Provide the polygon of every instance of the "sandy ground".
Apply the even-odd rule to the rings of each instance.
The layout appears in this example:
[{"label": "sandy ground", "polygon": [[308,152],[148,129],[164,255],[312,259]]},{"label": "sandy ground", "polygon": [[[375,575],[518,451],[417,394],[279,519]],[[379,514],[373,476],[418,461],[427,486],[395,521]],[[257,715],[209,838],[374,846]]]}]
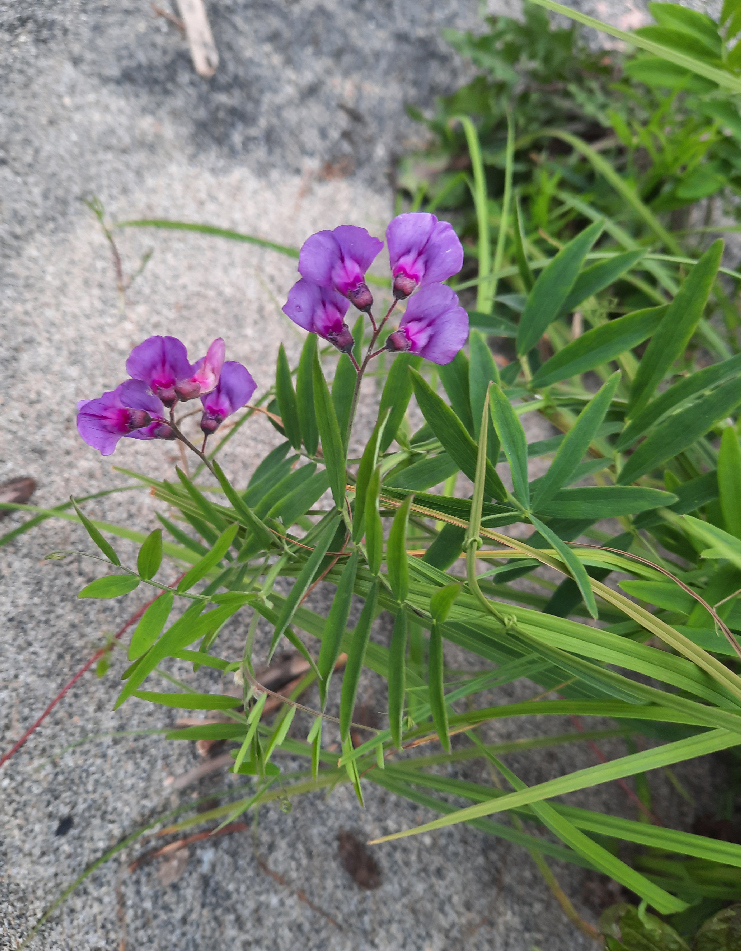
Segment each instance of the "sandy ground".
[{"label": "sandy ground", "polygon": [[[221,65],[210,83],[196,77],[179,31],[140,0],[34,0],[34,4],[0,3],[0,267],[3,307],[0,316],[0,479],[29,474],[40,483],[35,502],[44,506],[122,483],[111,463],[161,477],[173,470],[173,447],[125,440],[114,459],[104,459],[81,443],[74,428],[75,403],[118,383],[129,348],[152,333],[176,333],[196,355],[218,334],[227,339],[230,357],[245,361],[261,388],[270,383],[279,342],[295,360],[303,338],[279,311],[295,275],[295,262],[256,248],[201,236],[131,230],[117,233],[125,271],[131,275],[148,248],[155,253],[120,305],[108,246],[84,199],[97,195],[111,221],[153,216],[208,222],[296,246],[313,231],[351,221],[381,235],[392,211],[388,177],[395,155],[419,142],[420,130],[404,116],[405,103],[425,106],[463,81],[467,71],[440,39],[441,27],[475,28],[480,22],[476,0],[345,0],[226,0],[209,4]],[[337,830],[348,827],[364,839],[425,821],[430,814],[371,788],[363,811],[346,789],[300,799],[287,814],[276,805],[262,810],[257,831],[193,845],[180,864],[125,871],[136,849],[102,867],[58,912],[31,947],[90,949],[368,949],[572,951],[588,945],[570,926],[524,853],[467,828],[392,844],[377,852],[384,882],[377,891],[361,891],[337,862]],[[0,775],[0,947],[13,949],[42,911],[90,862],[143,822],[224,782],[213,778],[177,795],[166,782],[197,764],[196,750],[151,736],[100,737],[103,732],[158,729],[173,719],[137,700],[110,712],[125,658],[119,650],[106,677],[87,674]],[[43,562],[51,549],[92,547],[78,527],[56,519],[0,551],[0,752],[9,747],[93,652],[144,600],[139,592],[116,602],[77,602],[79,588],[101,571],[83,558]],[[225,468],[243,481],[276,437],[267,423],[256,419],[224,455]],[[141,492],[90,505],[87,510],[148,531],[153,519],[151,499]],[[512,760],[530,782],[594,760],[582,749],[555,763],[551,756]],[[590,915],[589,887],[577,871],[557,870],[581,911]],[[583,8],[603,15],[631,16],[632,5],[595,3]],[[280,882],[261,869],[255,850],[264,856]],[[231,632],[236,645],[245,630],[237,623]],[[500,728],[498,736],[518,736],[516,727]],[[132,559],[133,547],[121,543],[121,555]]]}]

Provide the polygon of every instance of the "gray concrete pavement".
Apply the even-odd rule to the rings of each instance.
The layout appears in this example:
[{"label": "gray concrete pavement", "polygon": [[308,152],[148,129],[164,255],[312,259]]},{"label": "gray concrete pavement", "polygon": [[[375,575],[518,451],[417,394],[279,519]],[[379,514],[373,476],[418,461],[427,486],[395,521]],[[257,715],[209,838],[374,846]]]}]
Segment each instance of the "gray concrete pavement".
[{"label": "gray concrete pavement", "polygon": [[[477,0],[323,0],[215,0],[208,6],[222,65],[209,83],[196,77],[180,33],[141,0],[36,0],[32,3],[0,2],[0,355],[0,480],[23,473],[38,479],[38,505],[120,484],[111,463],[163,476],[172,470],[172,447],[128,441],[107,461],[79,442],[74,426],[74,403],[120,381],[128,349],[149,334],[175,332],[197,353],[217,334],[227,338],[229,354],[247,364],[261,387],[269,384],[280,340],[295,359],[302,339],[278,311],[294,278],[294,263],[269,252],[194,235],[121,232],[120,248],[129,274],[149,247],[155,254],[120,310],[107,242],[81,199],[97,194],[113,219],[156,216],[208,222],[296,245],[313,231],[349,221],[381,234],[392,209],[386,178],[395,155],[419,141],[420,130],[404,116],[405,102],[425,106],[460,83],[467,71],[440,39],[441,27],[475,28],[480,21]],[[261,871],[248,834],[193,846],[177,880],[167,886],[154,865],[130,875],[121,857],[103,867],[62,907],[33,948],[266,949],[475,949],[565,951],[586,947],[548,893],[525,854],[467,828],[394,844],[378,852],[384,882],[378,891],[360,892],[336,860],[336,832],[349,827],[368,837],[416,824],[429,814],[371,789],[364,812],[344,789],[299,800],[288,815],[275,806],[261,811],[256,845],[286,886]],[[191,795],[174,796],[165,781],[197,763],[195,751],[150,736],[106,737],[60,752],[93,733],[157,728],[172,722],[167,713],[136,701],[110,713],[125,660],[119,653],[104,679],[87,674],[0,776],[0,947],[13,948],[46,905],[87,865],[134,827]],[[55,520],[0,552],[0,750],[7,749],[96,648],[141,602],[139,591],[120,602],[77,602],[75,593],[100,570],[89,561],[42,562],[50,549],[91,547],[78,527]],[[245,477],[275,436],[259,419],[225,455],[225,467]],[[90,506],[89,510],[146,530],[153,520],[151,499],[137,492]],[[558,869],[564,885],[587,915],[579,872]],[[554,771],[553,761],[518,761],[528,779]],[[592,764],[588,751],[573,751],[558,767]],[[65,835],[54,835],[67,816],[74,823]],[[298,888],[326,915],[296,898]],[[236,644],[244,632],[237,623],[229,634]],[[204,794],[217,780],[206,780],[195,790]],[[514,726],[496,734],[518,736]]]}]

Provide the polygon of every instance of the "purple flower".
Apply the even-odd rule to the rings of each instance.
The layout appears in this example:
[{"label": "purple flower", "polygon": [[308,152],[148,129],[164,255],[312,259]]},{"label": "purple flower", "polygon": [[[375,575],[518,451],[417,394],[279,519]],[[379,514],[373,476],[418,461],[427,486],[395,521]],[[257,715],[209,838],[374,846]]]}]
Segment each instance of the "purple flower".
[{"label": "purple flower", "polygon": [[201,397],[204,410],[200,425],[204,434],[209,435],[216,431],[224,419],[248,403],[256,388],[256,383],[246,368],[240,363],[233,361],[228,361],[223,364],[218,384],[209,394]]},{"label": "purple flower", "polygon": [[217,338],[211,344],[205,357],[199,359],[193,366],[193,375],[189,379],[176,384],[175,389],[177,396],[184,401],[208,394],[217,386],[225,357],[225,343],[223,338]]},{"label": "purple flower", "polygon": [[386,231],[390,260],[394,281],[393,286],[394,296],[398,299],[409,297],[417,287],[444,281],[458,272],[463,265],[463,248],[452,226],[447,222],[438,220],[432,213],[403,213],[392,220]]},{"label": "purple flower", "polygon": [[326,339],[342,352],[350,352],[354,344],[352,336],[344,320],[349,305],[346,299],[330,287],[323,287],[302,278],[293,287],[289,293],[287,302],[282,309],[287,316],[304,329]]},{"label": "purple flower", "polygon": [[326,230],[310,236],[304,243],[300,252],[298,270],[305,279],[327,289],[331,288],[350,300],[360,311],[369,311],[373,303],[372,295],[365,281],[365,273],[382,248],[383,242],[369,234],[365,229],[350,225],[342,225],[332,231]]},{"label": "purple flower", "polygon": [[393,352],[406,351],[420,355],[432,362],[442,365],[449,363],[462,348],[468,336],[469,322],[467,313],[459,304],[458,297],[449,286],[437,283],[422,287],[416,295],[412,297],[402,318],[398,330],[389,335],[385,348]]},{"label": "purple flower", "polygon": [[133,349],[126,363],[126,370],[133,379],[143,381],[166,406],[172,406],[178,399],[176,388],[177,384],[185,382],[193,376],[193,369],[188,360],[186,347],[179,339],[168,336],[152,336]]},{"label": "purple flower", "polygon": [[100,398],[78,402],[77,428],[80,435],[85,442],[106,456],[113,453],[120,438],[125,436],[143,439],[174,438],[174,434],[165,420],[165,410],[162,401],[152,394],[144,382],[137,380],[128,380],[112,391],[106,392]]}]

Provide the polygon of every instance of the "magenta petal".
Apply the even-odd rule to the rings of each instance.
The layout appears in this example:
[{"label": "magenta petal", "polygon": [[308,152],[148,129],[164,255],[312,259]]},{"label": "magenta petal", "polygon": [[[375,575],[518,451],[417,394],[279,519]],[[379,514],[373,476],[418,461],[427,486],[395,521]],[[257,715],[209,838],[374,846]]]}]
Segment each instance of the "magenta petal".
[{"label": "magenta petal", "polygon": [[198,384],[200,391],[199,395],[205,395],[216,387],[224,364],[225,352],[225,343],[223,338],[217,338],[210,346],[205,357],[197,361],[193,368],[194,372],[192,381]]},{"label": "magenta petal", "polygon": [[220,416],[222,420],[248,403],[256,388],[256,383],[247,369],[237,361],[227,361],[223,367],[218,385],[212,392],[201,399],[205,411],[214,416]]},{"label": "magenta petal", "polygon": [[98,408],[94,404],[99,404],[100,400],[87,401],[88,410],[79,412],[77,418],[77,427],[79,435],[88,445],[100,451],[102,455],[106,456],[113,453],[119,440],[124,433],[112,432],[108,424],[107,417],[102,413],[95,412]]},{"label": "magenta petal", "polygon": [[293,287],[289,293],[288,299],[282,310],[290,319],[307,331],[314,332],[326,339],[329,334],[336,334],[341,332],[349,304],[345,298],[330,288],[321,287],[302,278]]},{"label": "magenta petal", "polygon": [[392,272],[401,258],[415,257],[421,254],[437,222],[437,218],[429,213],[412,212],[403,214],[396,217],[391,221],[386,230],[386,235]]},{"label": "magenta petal", "polygon": [[124,381],[115,391],[122,405],[129,408],[147,411],[153,418],[163,419],[165,415],[165,410],[161,400],[152,394],[145,383],[136,379]]},{"label": "magenta petal", "polygon": [[143,381],[155,391],[170,389],[179,381],[189,378],[193,372],[187,357],[187,349],[179,339],[169,336],[153,336],[144,341],[132,350],[126,364],[126,370],[131,377]]},{"label": "magenta petal", "polygon": [[298,269],[302,276],[308,280],[323,287],[332,287],[332,270],[340,261],[340,249],[336,239],[331,231],[325,230],[310,236],[304,243],[300,251]]},{"label": "magenta petal", "polygon": [[342,255],[345,260],[353,260],[364,275],[383,247],[383,242],[379,239],[370,235],[366,229],[350,225],[343,225],[336,228],[333,233],[337,241]]},{"label": "magenta petal", "polygon": [[405,313],[400,321],[400,325],[410,342],[410,351],[421,355],[432,362],[442,365],[449,363],[462,348],[468,336],[469,323],[468,314],[459,304],[457,296],[450,288],[442,284],[430,284],[420,289],[410,300]]},{"label": "magenta petal", "polygon": [[421,284],[429,284],[443,281],[458,273],[463,265],[463,250],[460,240],[451,225],[444,221],[438,221],[435,226],[431,235],[424,249],[425,271]]}]

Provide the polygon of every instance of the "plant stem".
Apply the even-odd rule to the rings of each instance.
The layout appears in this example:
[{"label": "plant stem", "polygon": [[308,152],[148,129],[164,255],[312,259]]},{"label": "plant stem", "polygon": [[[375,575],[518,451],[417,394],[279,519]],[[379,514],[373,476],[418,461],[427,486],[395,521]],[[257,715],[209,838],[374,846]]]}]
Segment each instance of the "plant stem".
[{"label": "plant stem", "polygon": [[357,371],[356,385],[354,389],[346,433],[345,446],[349,447],[351,433],[357,409],[362,381],[365,371],[370,360],[383,350],[374,351],[373,348],[385,324],[396,306],[398,301],[395,297],[383,319],[377,326],[371,313],[367,314],[371,320],[374,331],[371,337],[365,357],[359,368],[353,354],[349,354]]},{"label": "plant stem", "polygon": [[[199,450],[182,432],[175,421],[174,415],[175,411],[174,405],[170,409],[170,425],[178,439],[199,457],[201,461],[209,470],[214,477],[218,478],[211,462],[203,450]],[[205,448],[207,436],[204,439],[203,447]]]}]

